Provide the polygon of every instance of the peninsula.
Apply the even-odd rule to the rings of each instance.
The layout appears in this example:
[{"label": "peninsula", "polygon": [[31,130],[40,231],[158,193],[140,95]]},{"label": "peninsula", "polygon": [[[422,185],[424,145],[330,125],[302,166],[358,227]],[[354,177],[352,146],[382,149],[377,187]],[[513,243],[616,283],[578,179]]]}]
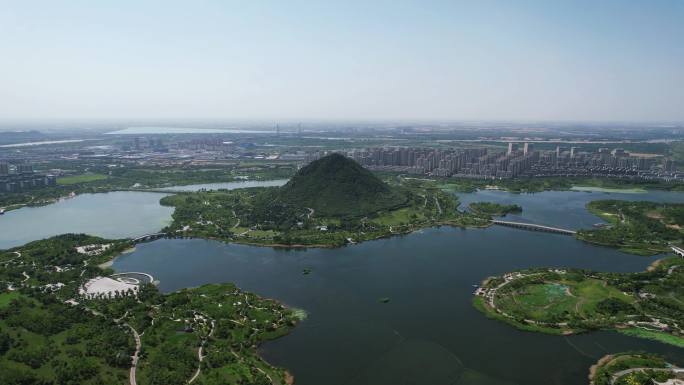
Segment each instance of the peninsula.
[{"label": "peninsula", "polygon": [[215,284],[163,294],[140,273],[114,274],[97,266],[131,246],[130,240],[108,240],[86,235],[65,234],[0,252],[0,282],[3,286],[0,296],[0,384],[123,384],[178,385],[190,383],[208,385],[229,383],[270,384],[291,382],[291,377],[282,369],[271,366],[258,356],[256,349],[261,342],[287,334],[302,317],[302,313],[285,307],[277,302],[243,291],[231,284]]}]

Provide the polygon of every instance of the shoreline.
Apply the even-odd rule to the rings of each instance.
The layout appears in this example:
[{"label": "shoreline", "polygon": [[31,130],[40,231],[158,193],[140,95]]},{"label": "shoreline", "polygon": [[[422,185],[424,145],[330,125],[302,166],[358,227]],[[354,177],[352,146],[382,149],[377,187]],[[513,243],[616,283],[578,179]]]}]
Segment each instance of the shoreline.
[{"label": "shoreline", "polygon": [[613,355],[609,354],[602,356],[595,364],[594,364],[590,367],[589,372],[588,378],[590,382],[589,381],[589,385],[594,385],[594,379],[596,375],[597,370],[603,365],[611,361],[614,357]]},{"label": "shoreline", "polygon": [[133,245],[133,246],[126,249],[115,255],[109,260],[97,265],[101,270],[104,270],[108,268],[111,268],[116,259],[120,257],[122,255],[131,253],[135,251],[136,249],[135,245]]},{"label": "shoreline", "polygon": [[[523,279],[531,277],[534,273],[523,276],[519,271],[506,273],[511,275],[518,273],[517,277],[513,279],[507,279],[494,288],[488,287],[481,293],[481,288],[485,288],[493,279],[501,278],[505,276],[491,276],[483,279],[480,286],[475,293],[471,303],[474,308],[482,313],[488,318],[505,323],[519,330],[552,335],[574,335],[600,331],[610,331],[636,338],[655,341],[669,346],[684,347],[684,337],[676,327],[668,332],[663,329],[657,330],[625,320],[613,320],[612,324],[594,325],[579,325],[574,326],[568,321],[562,320],[551,322],[512,316],[499,308],[495,303],[497,291],[505,285],[517,279]],[[668,258],[660,258],[643,271],[654,271],[653,265],[657,266]],[[600,279],[590,274],[584,276],[594,279]],[[589,321],[593,320],[584,318]],[[542,281],[546,283],[550,281]]]},{"label": "shoreline", "polygon": [[463,225],[446,222],[439,222],[430,225],[417,228],[406,231],[394,232],[371,238],[340,245],[330,244],[292,244],[270,243],[244,242],[237,240],[232,240],[214,237],[187,236],[169,237],[165,239],[199,239],[215,241],[230,244],[244,245],[262,247],[270,247],[276,249],[306,249],[310,248],[331,249],[345,247],[351,245],[359,245],[366,242],[406,235],[426,229],[446,226],[455,228],[466,229],[470,228],[475,229],[485,229],[494,225],[491,223],[480,225]]}]

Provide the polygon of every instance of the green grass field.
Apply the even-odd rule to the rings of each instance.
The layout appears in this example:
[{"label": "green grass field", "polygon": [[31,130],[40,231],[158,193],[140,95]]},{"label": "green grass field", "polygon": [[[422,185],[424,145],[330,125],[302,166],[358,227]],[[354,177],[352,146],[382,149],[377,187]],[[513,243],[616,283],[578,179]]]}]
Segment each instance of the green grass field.
[{"label": "green grass field", "polygon": [[61,177],[56,180],[59,185],[71,185],[90,182],[107,179],[107,176],[103,174],[91,173],[82,174],[71,176]]},{"label": "green grass field", "polygon": [[424,214],[419,210],[413,207],[404,208],[383,213],[372,221],[381,225],[388,226],[392,226],[405,225],[410,223],[416,220],[425,220]]},{"label": "green grass field", "polygon": [[572,315],[587,319],[595,315],[597,311],[596,307],[598,303],[608,298],[614,298],[629,303],[634,303],[634,298],[606,285],[604,281],[592,279],[588,279],[580,282],[568,281],[550,282],[525,286],[510,293],[498,297],[496,303],[498,307],[506,313],[541,322],[557,322]]}]

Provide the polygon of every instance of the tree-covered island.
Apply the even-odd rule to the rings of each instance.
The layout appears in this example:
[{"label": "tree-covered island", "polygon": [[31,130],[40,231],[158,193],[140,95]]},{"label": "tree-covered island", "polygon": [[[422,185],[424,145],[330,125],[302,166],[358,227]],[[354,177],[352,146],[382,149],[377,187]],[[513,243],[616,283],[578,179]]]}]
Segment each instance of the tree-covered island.
[{"label": "tree-covered island", "polygon": [[405,178],[393,178],[383,181],[350,159],[338,154],[333,154],[313,162],[299,170],[287,184],[281,187],[183,193],[163,198],[160,203],[175,207],[172,224],[164,230],[168,235],[208,238],[240,243],[290,247],[334,247],[409,232],[426,227],[440,225],[469,226],[488,226],[491,222],[486,218],[457,210],[458,200],[453,194],[442,191],[435,182]]},{"label": "tree-covered island", "polygon": [[167,294],[161,294],[153,284],[139,281],[135,276],[116,276],[108,269],[103,270],[99,265],[132,246],[129,240],[107,240],[92,236],[68,234],[29,243],[23,246],[0,252],[0,381],[2,385],[54,384],[66,385],[89,384],[138,384],[162,385],[187,384],[287,384],[292,378],[283,370],[269,365],[257,355],[256,348],[261,342],[281,336],[288,332],[302,316],[301,312],[286,308],[278,303],[241,290],[230,284],[214,284]]},{"label": "tree-covered island", "polygon": [[671,257],[651,266],[647,271],[635,273],[603,273],[572,269],[533,269],[507,273],[502,276],[487,278],[475,292],[474,305],[488,316],[503,321],[521,329],[553,334],[570,334],[600,329],[615,329],[624,333],[684,347],[684,303],[679,299],[684,297],[684,260],[679,257]]},{"label": "tree-covered island", "polygon": [[514,204],[507,205],[491,202],[474,202],[469,204],[469,209],[473,212],[477,214],[491,217],[492,216],[504,216],[510,213],[518,213],[522,212],[522,207],[518,205]]}]

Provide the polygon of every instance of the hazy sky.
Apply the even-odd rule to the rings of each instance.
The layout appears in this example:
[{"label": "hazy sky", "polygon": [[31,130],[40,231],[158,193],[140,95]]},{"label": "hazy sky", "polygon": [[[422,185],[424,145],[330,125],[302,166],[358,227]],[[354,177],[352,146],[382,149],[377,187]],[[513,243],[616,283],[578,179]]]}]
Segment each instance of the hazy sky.
[{"label": "hazy sky", "polygon": [[101,118],[320,119],[423,119],[684,121],[684,1],[633,0],[447,1],[272,1],[62,1],[0,0],[0,119]]}]

